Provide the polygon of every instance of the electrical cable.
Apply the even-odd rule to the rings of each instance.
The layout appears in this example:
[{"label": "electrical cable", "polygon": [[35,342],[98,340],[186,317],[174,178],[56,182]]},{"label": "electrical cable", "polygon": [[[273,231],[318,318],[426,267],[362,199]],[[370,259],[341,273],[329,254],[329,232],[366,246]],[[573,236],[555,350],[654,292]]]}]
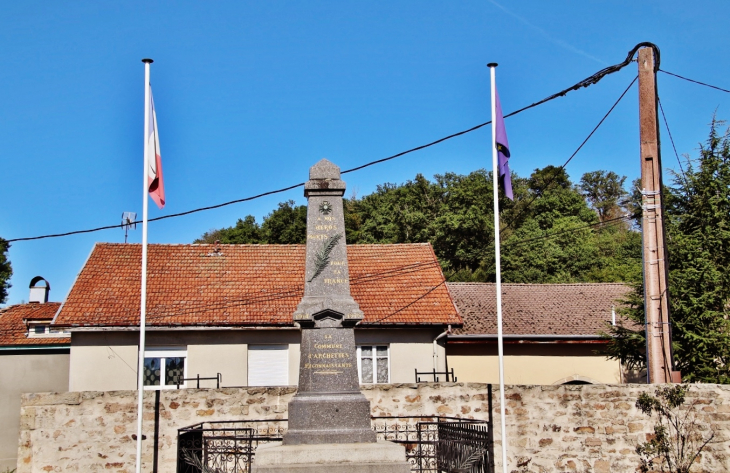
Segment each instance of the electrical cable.
[{"label": "electrical cable", "polygon": [[[303,291],[303,286],[297,286],[296,288],[274,293],[258,294],[238,299],[210,303],[203,302],[186,306],[184,310],[171,312],[163,314],[155,314],[153,309],[147,316],[148,321],[174,317],[178,317],[193,313],[198,314],[218,310],[234,309],[240,307],[261,303],[270,303],[301,295]],[[415,263],[376,273],[367,273],[350,279],[351,286],[357,286],[364,283],[370,283],[406,274],[428,270],[441,265],[436,260],[420,263]],[[620,224],[623,220],[629,220],[631,216],[622,216],[605,221],[567,229],[524,240],[504,244],[503,247],[518,246],[535,241],[549,239],[562,234],[582,231],[592,227]],[[428,295],[445,282],[431,288],[425,293],[395,312],[387,316],[368,323],[375,323],[386,319],[400,312]]]},{"label": "electrical cable", "polygon": [[[148,222],[152,222],[186,215],[194,213],[218,208],[237,203],[254,200],[262,197],[287,191],[304,185],[303,182],[298,184],[275,190],[266,192],[252,196],[219,204],[182,212],[149,219]],[[8,242],[26,241],[68,236],[72,235],[95,232],[109,229],[122,228],[128,225],[134,225],[144,223],[141,221],[135,221],[116,225],[112,225],[83,230],[73,231],[64,233],[52,234],[34,237],[30,237],[10,239],[6,240]]]},{"label": "electrical cable", "polygon": [[[588,87],[597,83],[604,77],[608,75],[619,71],[629,64],[638,50],[643,47],[649,47],[653,49],[655,54],[655,71],[658,70],[660,59],[660,53],[658,47],[652,43],[648,42],[643,42],[636,45],[628,54],[625,60],[620,63],[607,67],[568,88],[547,97],[539,101],[507,114],[502,118],[507,118],[555,99],[563,96],[572,91]],[[342,172],[343,174],[359,170],[375,164],[381,163],[421,149],[429,147],[447,140],[476,130],[491,123],[491,120],[466,130],[456,133],[424,145],[399,153],[395,155],[365,164]]]},{"label": "electrical cable", "polygon": [[665,124],[675,155],[683,177],[683,179],[687,184],[687,179],[680,159],[670,130],[668,124],[663,107],[659,98],[657,96],[657,101],[659,105],[659,108]]},{"label": "electrical cable", "polygon": [[[303,287],[297,286],[296,288],[274,293],[259,294],[244,298],[213,303],[200,303],[186,306],[184,310],[163,314],[154,314],[154,310],[147,316],[147,320],[156,320],[183,316],[192,313],[200,314],[206,312],[236,308],[257,303],[274,302],[300,295],[303,291]],[[356,286],[363,283],[370,283],[404,274],[428,270],[435,266],[440,266],[436,260],[422,263],[414,263],[376,273],[367,273],[350,279],[351,285]],[[507,243],[503,246],[517,246],[534,241],[552,238],[558,235],[573,232],[584,230],[591,227],[611,224],[615,225],[631,217],[623,216],[601,222],[559,231],[541,236],[515,242]],[[395,315],[421,300],[446,282],[445,280],[394,312],[377,320],[366,322],[370,324],[380,322]],[[1,334],[6,330],[0,330]]]},{"label": "electrical cable", "polygon": [[[230,309],[265,302],[269,303],[301,295],[304,289],[303,285],[283,291],[263,294],[255,294],[245,297],[237,299],[214,302],[202,302],[191,304],[187,304],[185,308],[181,310],[162,314],[155,314],[154,309],[150,311],[147,316],[147,320],[151,320],[183,316],[188,314]],[[436,266],[440,266],[438,261],[429,261],[424,263],[415,263],[377,273],[369,273],[354,277],[350,279],[351,286],[355,286],[365,283],[371,283],[397,276],[430,269]]]},{"label": "electrical cable", "polygon": [[[639,76],[636,76],[604,116],[563,165],[559,169],[564,169],[572,160],[603,123],[620,102],[629,90],[637,80]],[[535,193],[530,201],[521,208],[519,213],[504,227],[500,231],[500,236],[507,228],[511,228],[525,212],[529,209],[532,204],[540,195],[540,193]],[[557,177],[557,174],[553,173],[552,178],[547,181],[542,190],[543,191],[547,190]]]},{"label": "electrical cable", "polygon": [[[659,65],[659,50],[657,46],[648,42],[643,42],[636,45],[628,54],[625,60],[620,63],[607,67],[568,88],[547,97],[539,101],[505,115],[504,119],[563,96],[572,91],[591,86],[599,82],[603,77],[621,70],[631,62],[636,52],[642,47],[650,47],[654,50],[656,58],[655,63],[657,70]],[[367,163],[341,172],[343,174],[356,171],[400,157],[407,154],[433,146],[444,141],[460,136],[491,124],[491,120],[459,132],[455,133],[426,144],[398,153],[394,155]],[[152,222],[191,214],[203,211],[215,209],[234,204],[254,200],[266,196],[284,192],[303,186],[303,182],[294,185],[244,198],[182,212],[149,219],[148,222]],[[29,241],[50,238],[54,238],[94,232],[111,229],[122,228],[126,225],[143,223],[141,221],[98,227],[90,229],[30,237],[14,238],[5,241],[10,242]]]},{"label": "electrical cable", "polygon": [[660,69],[657,70],[659,71],[669,75],[694,83],[701,85],[718,90],[728,93],[730,93],[730,90],[729,90],[719,87],[698,81],[670,72]]},{"label": "electrical cable", "polygon": [[382,321],[399,313],[404,310],[423,299],[439,287],[447,283],[445,279],[442,282],[428,290],[428,291],[416,299],[387,316],[381,318],[371,322],[365,322],[364,325],[377,323]]}]

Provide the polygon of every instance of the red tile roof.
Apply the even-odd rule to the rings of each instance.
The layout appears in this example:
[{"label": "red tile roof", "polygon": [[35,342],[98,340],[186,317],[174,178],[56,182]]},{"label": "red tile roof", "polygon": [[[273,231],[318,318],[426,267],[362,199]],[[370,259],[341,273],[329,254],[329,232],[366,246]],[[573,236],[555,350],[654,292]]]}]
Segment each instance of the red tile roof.
[{"label": "red tile roof", "polygon": [[23,320],[51,320],[58,310],[61,305],[60,303],[50,302],[48,303],[33,303],[14,305],[0,310],[0,346],[58,345],[70,344],[70,338],[66,337],[62,338],[47,337],[27,337],[27,327]]},{"label": "red tile roof", "polygon": [[[612,306],[620,306],[618,300],[624,297],[632,289],[624,284],[607,283],[595,284],[502,284],[503,320],[503,333],[517,335],[596,335],[602,331],[606,331],[606,323],[612,320]],[[447,283],[448,287],[464,321],[464,327],[454,330],[454,335],[497,334],[496,311],[496,291],[494,283]]]},{"label": "red tile roof", "polygon": [[[148,251],[147,324],[155,326],[242,326],[293,325],[292,316],[303,295],[305,245],[219,245],[220,255],[214,253],[215,245],[150,245]],[[447,289],[439,264],[429,244],[402,244],[398,245],[348,245],[348,256],[352,294],[365,314],[363,325],[409,324],[458,325],[461,321]],[[58,326],[136,326],[139,322],[141,245],[100,243],[96,245],[75,283],[55,322]]]}]

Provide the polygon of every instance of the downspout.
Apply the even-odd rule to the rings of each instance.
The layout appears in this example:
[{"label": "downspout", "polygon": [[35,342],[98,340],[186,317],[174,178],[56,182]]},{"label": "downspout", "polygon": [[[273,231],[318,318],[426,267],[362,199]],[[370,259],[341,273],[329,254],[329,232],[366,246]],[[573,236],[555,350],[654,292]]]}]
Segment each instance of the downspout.
[{"label": "downspout", "polygon": [[[624,376],[624,368],[623,364],[619,361],[619,370],[620,384],[624,384],[625,383]],[[616,315],[615,306],[612,306],[612,326],[616,326]]]},{"label": "downspout", "polygon": [[437,350],[438,340],[452,333],[451,325],[448,325],[446,330],[442,333],[437,336],[433,341],[433,370],[438,372],[438,357]]}]

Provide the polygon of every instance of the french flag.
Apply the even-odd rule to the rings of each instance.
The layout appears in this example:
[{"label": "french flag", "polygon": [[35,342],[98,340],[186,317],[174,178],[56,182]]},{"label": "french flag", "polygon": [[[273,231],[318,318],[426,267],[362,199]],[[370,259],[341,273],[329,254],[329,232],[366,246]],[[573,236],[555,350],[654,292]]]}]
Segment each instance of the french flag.
[{"label": "french flag", "polygon": [[165,204],[165,197],[162,166],[157,124],[153,98],[152,97],[152,91],[150,86],[149,95],[149,102],[147,107],[148,113],[147,145],[148,166],[147,170],[148,184],[148,189],[150,196],[159,208],[163,208]]}]

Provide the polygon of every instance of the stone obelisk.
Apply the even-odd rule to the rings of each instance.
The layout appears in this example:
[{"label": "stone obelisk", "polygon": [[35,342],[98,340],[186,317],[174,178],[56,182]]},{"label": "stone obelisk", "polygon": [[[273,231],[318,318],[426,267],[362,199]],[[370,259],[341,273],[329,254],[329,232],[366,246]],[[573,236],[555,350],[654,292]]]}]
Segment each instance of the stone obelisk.
[{"label": "stone obelisk", "polygon": [[298,392],[289,404],[289,422],[288,431],[283,440],[284,445],[304,444],[376,442],[376,437],[371,428],[369,402],[359,390],[354,333],[353,327],[363,318],[363,313],[351,295],[350,290],[342,198],[346,185],[340,178],[340,168],[324,158],[311,168],[309,179],[305,186],[305,195],[308,200],[305,281],[304,295],[293,316],[302,329],[300,368]]},{"label": "stone obelisk", "polygon": [[298,392],[289,403],[287,432],[281,445],[265,445],[257,449],[253,472],[270,473],[323,471],[325,467],[328,473],[410,472],[403,447],[389,442],[377,442],[370,422],[370,403],[360,391],[353,326],[363,319],[363,314],[350,292],[342,198],[346,185],[341,179],[339,167],[323,158],[310,169],[309,179],[305,186],[305,195],[308,199],[306,254],[304,295],[292,318],[301,326],[301,353]]}]

